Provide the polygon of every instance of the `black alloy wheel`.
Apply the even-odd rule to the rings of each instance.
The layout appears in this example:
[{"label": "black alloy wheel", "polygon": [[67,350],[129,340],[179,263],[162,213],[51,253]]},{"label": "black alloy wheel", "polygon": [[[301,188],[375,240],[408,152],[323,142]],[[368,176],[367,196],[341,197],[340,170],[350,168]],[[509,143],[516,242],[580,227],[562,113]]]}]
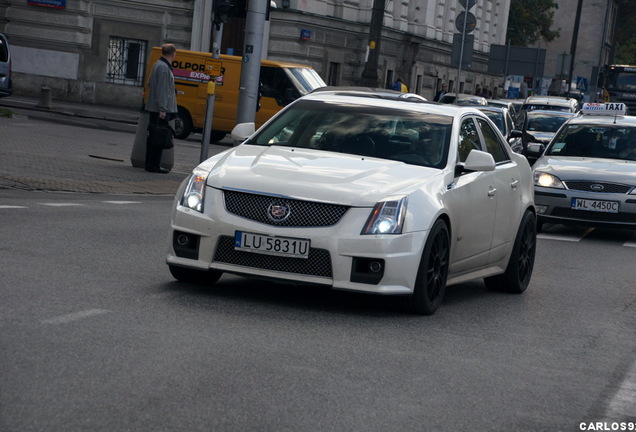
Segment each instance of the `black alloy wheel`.
[{"label": "black alloy wheel", "polygon": [[449,269],[450,239],[449,232],[446,223],[438,219],[431,229],[425,245],[417,275],[414,292],[412,296],[408,298],[407,305],[412,312],[423,315],[431,315],[438,309],[442,302],[446,287],[447,278]]}]

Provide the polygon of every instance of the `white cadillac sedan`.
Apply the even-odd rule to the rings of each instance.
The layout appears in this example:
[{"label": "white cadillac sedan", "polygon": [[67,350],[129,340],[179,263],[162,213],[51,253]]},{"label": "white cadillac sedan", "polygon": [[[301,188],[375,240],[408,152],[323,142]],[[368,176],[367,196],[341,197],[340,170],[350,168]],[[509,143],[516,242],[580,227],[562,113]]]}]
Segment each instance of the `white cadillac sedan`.
[{"label": "white cadillac sedan", "polygon": [[536,221],[531,170],[525,157],[512,152],[500,132],[486,116],[475,108],[429,103],[397,93],[331,89],[310,94],[294,102],[240,144],[201,163],[179,189],[172,214],[167,262],[173,276],[182,282],[215,283],[224,272],[303,284],[322,284],[336,289],[403,296],[410,312],[432,315],[441,304],[446,286],[484,277],[487,286],[519,294],[527,288],[533,269],[536,246]]}]

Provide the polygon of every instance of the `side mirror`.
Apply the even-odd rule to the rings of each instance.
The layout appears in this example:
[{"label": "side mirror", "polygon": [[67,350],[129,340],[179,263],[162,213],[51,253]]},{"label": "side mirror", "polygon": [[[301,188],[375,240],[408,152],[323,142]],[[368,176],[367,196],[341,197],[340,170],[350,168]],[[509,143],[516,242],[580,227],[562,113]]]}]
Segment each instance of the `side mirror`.
[{"label": "side mirror", "polygon": [[255,123],[251,122],[252,123],[241,123],[236,125],[233,129],[231,133],[232,138],[236,141],[240,142],[244,141],[255,132]]},{"label": "side mirror", "polygon": [[545,149],[544,145],[540,143],[529,143],[526,150],[527,156],[531,156],[537,158],[541,156]]},{"label": "side mirror", "polygon": [[494,171],[496,166],[493,156],[489,153],[483,151],[475,150],[471,150],[464,164],[464,171]]}]

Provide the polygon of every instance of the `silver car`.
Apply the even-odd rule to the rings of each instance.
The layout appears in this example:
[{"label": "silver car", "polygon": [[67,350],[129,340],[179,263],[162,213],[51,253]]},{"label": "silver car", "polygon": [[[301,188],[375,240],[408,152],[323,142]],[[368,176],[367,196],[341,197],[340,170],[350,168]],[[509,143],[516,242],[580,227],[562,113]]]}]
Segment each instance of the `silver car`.
[{"label": "silver car", "polygon": [[[543,223],[555,223],[636,228],[636,117],[624,115],[624,104],[607,103],[603,104],[584,104],[583,115],[568,120],[557,133],[543,154],[534,165],[535,198],[539,229]],[[539,156],[544,145],[536,143],[528,146],[528,151]]]},{"label": "silver car", "polygon": [[12,94],[11,67],[11,56],[8,41],[5,35],[0,33],[0,97],[4,96],[8,96]]}]

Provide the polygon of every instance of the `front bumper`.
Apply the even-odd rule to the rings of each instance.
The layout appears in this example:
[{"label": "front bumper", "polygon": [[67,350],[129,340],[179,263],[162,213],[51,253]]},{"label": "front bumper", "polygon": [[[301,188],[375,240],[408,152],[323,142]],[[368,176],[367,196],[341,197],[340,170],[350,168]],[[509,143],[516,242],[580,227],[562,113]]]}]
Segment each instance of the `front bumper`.
[{"label": "front bumper", "polygon": [[[538,222],[581,225],[604,226],[636,228],[636,195],[605,193],[594,193],[576,190],[546,188],[535,186],[535,202],[537,210]],[[578,199],[618,202],[618,213],[575,209],[572,208],[573,199]]]},{"label": "front bumper", "polygon": [[[427,231],[393,235],[359,235],[370,212],[371,208],[350,208],[338,223],[332,226],[315,228],[289,227],[274,226],[246,219],[226,212],[223,203],[223,192],[209,188],[206,192],[205,214],[184,207],[176,203],[172,216],[167,260],[168,264],[203,270],[211,269],[248,276],[277,279],[290,282],[326,285],[338,289],[385,294],[407,294],[412,293]],[[266,235],[308,239],[312,242],[308,259],[276,256],[252,252],[239,251],[234,248],[234,238],[236,230]]]}]

